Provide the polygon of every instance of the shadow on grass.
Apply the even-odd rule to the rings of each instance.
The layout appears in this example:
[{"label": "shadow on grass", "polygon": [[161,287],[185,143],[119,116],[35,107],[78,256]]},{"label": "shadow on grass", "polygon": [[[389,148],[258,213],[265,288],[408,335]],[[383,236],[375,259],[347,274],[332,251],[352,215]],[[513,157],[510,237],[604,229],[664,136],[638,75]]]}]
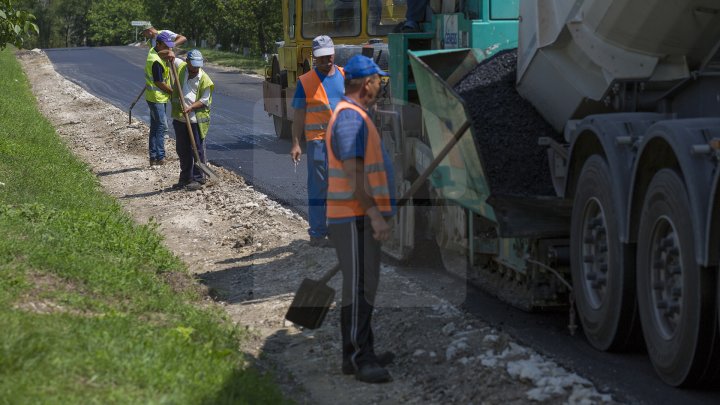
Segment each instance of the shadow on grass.
[{"label": "shadow on grass", "polygon": [[256,367],[252,367],[236,368],[226,380],[223,386],[216,394],[202,400],[200,403],[209,405],[262,404],[291,404],[292,402],[284,398],[279,388],[270,376],[263,374]]}]

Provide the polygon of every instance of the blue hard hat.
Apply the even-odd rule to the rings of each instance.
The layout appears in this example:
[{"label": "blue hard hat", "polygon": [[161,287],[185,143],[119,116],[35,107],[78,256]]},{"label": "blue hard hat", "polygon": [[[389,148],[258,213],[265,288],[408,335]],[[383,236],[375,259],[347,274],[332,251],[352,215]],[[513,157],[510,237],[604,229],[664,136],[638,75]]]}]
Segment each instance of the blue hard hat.
[{"label": "blue hard hat", "polygon": [[353,79],[365,77],[377,74],[381,76],[388,76],[388,74],[381,69],[371,58],[358,54],[351,58],[344,67],[345,75],[345,79]]}]

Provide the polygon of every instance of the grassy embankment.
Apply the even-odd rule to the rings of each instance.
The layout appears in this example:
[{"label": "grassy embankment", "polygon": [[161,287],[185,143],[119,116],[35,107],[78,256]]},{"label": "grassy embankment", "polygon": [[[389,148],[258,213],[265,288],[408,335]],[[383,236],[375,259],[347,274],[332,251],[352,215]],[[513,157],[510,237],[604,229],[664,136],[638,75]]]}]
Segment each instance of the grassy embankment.
[{"label": "grassy embankment", "polygon": [[[267,64],[261,57],[255,56],[243,56],[242,54],[231,52],[220,51],[208,48],[199,48],[205,59],[210,63],[225,66],[238,68],[242,73],[252,73],[263,76],[265,75],[265,68]],[[183,45],[184,49],[189,50],[193,48]]]},{"label": "grassy embankment", "polygon": [[184,265],[163,246],[154,225],[135,225],[116,201],[102,192],[94,175],[67,150],[50,124],[39,113],[25,77],[10,50],[0,51],[0,69],[3,73],[0,90],[0,403],[58,404],[63,403],[283,403],[276,385],[246,365],[237,347],[244,334],[226,319],[220,310],[201,307],[199,293],[188,287],[179,292],[163,281],[172,273],[186,273]]}]

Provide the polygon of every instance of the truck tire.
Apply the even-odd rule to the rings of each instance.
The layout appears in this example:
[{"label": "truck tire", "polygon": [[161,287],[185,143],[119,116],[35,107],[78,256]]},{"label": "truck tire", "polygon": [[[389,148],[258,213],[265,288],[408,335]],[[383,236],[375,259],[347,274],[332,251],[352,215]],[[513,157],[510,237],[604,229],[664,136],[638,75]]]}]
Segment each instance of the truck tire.
[{"label": "truck tire", "polygon": [[[276,54],[272,57],[270,78],[272,83],[281,85],[283,89],[287,87],[287,72],[281,70],[279,60]],[[284,117],[273,115],[273,122],[276,135],[281,139],[289,139],[291,136],[292,126],[292,122]],[[282,100],[283,104],[286,100]]]},{"label": "truck tire", "polygon": [[584,333],[592,346],[603,351],[625,349],[636,340],[637,318],[634,271],[631,258],[627,261],[627,254],[618,236],[621,216],[612,200],[612,181],[607,163],[600,155],[594,155],[589,158],[584,165],[576,187],[571,220],[571,263],[573,287],[579,317],[582,323]]},{"label": "truck tire", "polygon": [[273,122],[276,135],[280,139],[290,139],[292,132],[292,122],[281,117],[273,115]]},{"label": "truck tire", "polygon": [[690,205],[685,186],[680,176],[673,170],[663,169],[656,174],[650,184],[644,200],[638,233],[637,268],[637,281],[639,312],[648,354],[657,373],[668,384],[674,386],[695,386],[707,384],[718,368],[717,353],[716,273],[700,266],[695,257],[693,227],[689,210]]}]

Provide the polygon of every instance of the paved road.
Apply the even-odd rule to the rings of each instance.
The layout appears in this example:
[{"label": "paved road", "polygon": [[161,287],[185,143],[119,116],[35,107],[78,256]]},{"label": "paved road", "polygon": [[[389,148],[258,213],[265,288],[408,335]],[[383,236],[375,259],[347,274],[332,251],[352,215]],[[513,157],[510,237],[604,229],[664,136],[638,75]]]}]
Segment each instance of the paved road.
[{"label": "paved road", "polygon": [[[567,313],[528,314],[510,307],[472,287],[468,287],[438,270],[439,264],[426,262],[423,267],[434,266],[434,269],[398,268],[398,272],[423,280],[426,287],[438,293],[468,289],[464,309],[493,324],[500,326],[521,341],[590,379],[601,389],[609,391],[617,398],[630,403],[659,404],[720,404],[720,391],[674,389],[665,385],[656,377],[647,357],[644,353],[615,354],[601,353],[591,348],[581,336],[570,337],[567,331]],[[275,137],[272,122],[262,110],[261,79],[239,74],[207,68],[216,83],[217,90],[214,99],[213,122],[208,145],[209,159],[241,174],[258,189],[305,214],[305,165],[300,165],[296,174],[287,154],[290,146],[288,141],[281,141]],[[144,48],[124,47],[51,49],[46,51],[58,72],[95,95],[126,111],[142,87],[142,73],[146,52]],[[133,115],[148,122],[148,106],[142,101],[136,105]]]},{"label": "paved road", "polygon": [[[307,214],[305,156],[296,170],[289,157],[290,141],[280,140],[275,136],[272,121],[263,110],[262,97],[262,78],[206,67],[216,85],[213,102],[211,131],[207,141],[208,160],[240,174],[257,189],[294,208],[303,215]],[[147,48],[125,46],[117,47],[45,49],[46,53],[59,73],[96,96],[126,111],[142,89],[144,81],[143,75]],[[149,123],[149,110],[142,97],[133,109],[133,117]]]}]

